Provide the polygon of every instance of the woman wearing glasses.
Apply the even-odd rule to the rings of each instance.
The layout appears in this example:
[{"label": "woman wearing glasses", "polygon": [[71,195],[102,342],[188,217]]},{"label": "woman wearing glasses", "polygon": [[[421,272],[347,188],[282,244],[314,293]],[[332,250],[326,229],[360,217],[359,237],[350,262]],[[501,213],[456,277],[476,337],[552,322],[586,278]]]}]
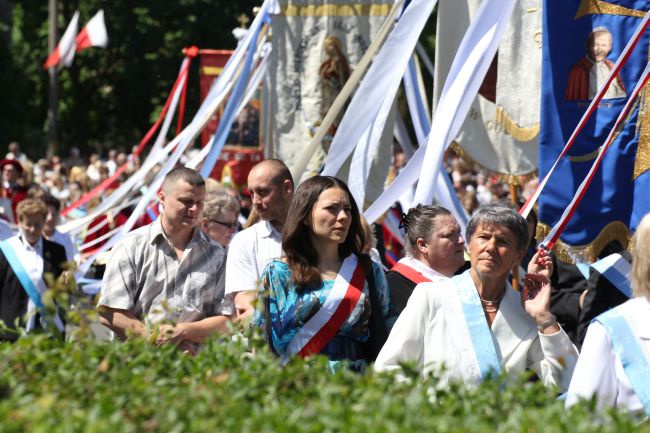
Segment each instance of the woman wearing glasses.
[{"label": "woman wearing glasses", "polygon": [[239,214],[240,207],[237,199],[224,191],[220,191],[209,196],[204,205],[203,214],[200,225],[202,231],[211,239],[224,247],[227,247],[238,227],[238,223],[237,218]]}]

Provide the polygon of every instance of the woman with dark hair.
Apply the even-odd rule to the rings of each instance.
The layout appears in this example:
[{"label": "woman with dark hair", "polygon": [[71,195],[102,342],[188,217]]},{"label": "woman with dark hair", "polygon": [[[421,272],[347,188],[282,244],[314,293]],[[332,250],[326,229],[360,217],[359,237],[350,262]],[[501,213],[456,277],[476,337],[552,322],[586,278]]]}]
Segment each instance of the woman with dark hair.
[{"label": "woman with dark hair", "polygon": [[389,315],[389,301],[388,288],[382,270],[361,253],[364,243],[359,211],[346,184],[336,178],[327,176],[315,176],[305,181],[296,189],[283,230],[283,259],[270,261],[261,277],[268,294],[265,311],[257,310],[255,323],[265,328],[268,343],[274,352],[285,359],[295,355],[305,357],[320,353],[329,357],[333,369],[339,368],[341,360],[348,360],[354,369],[362,369],[369,361],[373,361],[387,336],[386,322]]},{"label": "woman with dark hair", "polygon": [[495,204],[481,207],[473,214],[466,228],[471,268],[461,275],[417,285],[407,306],[396,322],[374,365],[377,370],[399,369],[404,362],[413,361],[423,374],[433,371],[440,372],[440,384],[459,380],[469,384],[476,384],[493,374],[503,371],[515,378],[525,370],[533,370],[545,385],[555,385],[562,391],[566,390],[578,355],[577,351],[550,311],[550,284],[551,260],[539,251],[529,265],[521,293],[514,291],[507,279],[514,265],[520,261],[528,245],[529,238],[526,220],[511,207]]},{"label": "woman with dark hair", "polygon": [[464,243],[459,225],[450,211],[441,206],[433,205],[419,205],[403,215],[400,227],[405,231],[405,246],[406,256],[398,261],[386,275],[390,290],[392,303],[398,315],[405,308],[408,300],[417,284],[443,278],[451,278],[464,264]]}]

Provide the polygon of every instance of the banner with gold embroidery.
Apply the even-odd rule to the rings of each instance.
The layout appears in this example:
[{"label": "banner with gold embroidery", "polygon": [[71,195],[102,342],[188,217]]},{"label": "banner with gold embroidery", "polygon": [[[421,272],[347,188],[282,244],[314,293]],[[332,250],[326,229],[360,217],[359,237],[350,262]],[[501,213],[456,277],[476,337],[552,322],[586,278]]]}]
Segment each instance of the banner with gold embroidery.
[{"label": "banner with gold embroidery", "polygon": [[[521,0],[516,3],[510,22],[499,45],[498,53],[486,77],[458,136],[451,147],[464,158],[513,182],[517,181],[516,176],[528,175],[536,171],[538,164],[538,154],[541,60],[541,0]],[[434,105],[440,96],[453,59],[471,20],[481,4],[481,0],[439,0],[438,13],[434,90]]]},{"label": "banner with gold embroidery", "polygon": [[[363,55],[394,4],[393,0],[278,0],[281,12],[272,18],[273,46],[270,67],[271,108],[273,119],[273,157],[282,159],[289,167],[293,167],[323,119],[354,68]],[[321,168],[333,136],[343,115],[343,110],[328,132],[321,146],[307,168],[314,174]],[[391,156],[389,147],[383,160],[388,162]]]},{"label": "banner with gold embroidery", "polygon": [[[606,79],[613,65],[650,7],[650,0],[562,0],[546,0],[544,4],[544,30],[542,80],[542,108],[540,142],[540,178],[550,170],[599,87]],[[556,248],[561,259],[593,261],[605,245],[612,240],[618,240],[626,247],[630,235],[644,214],[650,211],[650,123],[648,108],[648,91],[644,88],[603,161],[576,212],[566,227]],[[588,171],[627,100],[628,93],[636,84],[650,56],[647,34],[636,47],[628,61],[611,83],[597,109],[588,121],[564,159],[560,160],[539,200],[542,235],[559,220]]]}]

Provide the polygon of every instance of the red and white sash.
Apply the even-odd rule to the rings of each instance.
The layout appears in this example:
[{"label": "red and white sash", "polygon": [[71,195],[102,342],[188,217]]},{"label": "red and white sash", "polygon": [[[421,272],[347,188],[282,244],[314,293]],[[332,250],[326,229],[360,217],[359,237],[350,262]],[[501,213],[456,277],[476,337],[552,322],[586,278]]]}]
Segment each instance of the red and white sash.
[{"label": "red and white sash", "polygon": [[416,284],[427,282],[431,282],[438,279],[447,277],[414,258],[408,256],[399,260],[391,269],[391,271],[395,271]]},{"label": "red and white sash", "polygon": [[426,277],[418,271],[403,263],[397,262],[391,269],[391,271],[395,271],[414,283],[418,284],[426,282],[431,282],[432,280]]},{"label": "red and white sash", "polygon": [[347,320],[359,301],[365,282],[364,268],[353,253],[344,260],[330,292],[321,308],[295,335],[287,347],[287,357],[297,354],[303,358],[320,352],[325,346],[339,331],[343,323]]}]

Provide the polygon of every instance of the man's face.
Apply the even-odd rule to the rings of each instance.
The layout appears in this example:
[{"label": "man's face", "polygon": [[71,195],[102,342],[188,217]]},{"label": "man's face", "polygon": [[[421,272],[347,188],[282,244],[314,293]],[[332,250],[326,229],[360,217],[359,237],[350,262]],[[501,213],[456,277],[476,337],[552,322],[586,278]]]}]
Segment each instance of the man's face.
[{"label": "man's face", "polygon": [[205,186],[193,186],[182,180],[163,189],[158,195],[163,206],[162,218],[164,222],[172,228],[178,229],[195,227],[199,222],[203,210],[205,194]]},{"label": "man's face", "polygon": [[593,35],[592,41],[588,48],[591,59],[597,62],[601,62],[606,59],[610,52],[612,48],[612,44],[611,35],[605,32],[598,32]]},{"label": "man's face", "polygon": [[20,218],[19,223],[19,227],[25,238],[30,245],[35,245],[40,238],[44,227],[45,222],[45,218],[39,214],[34,215],[24,215]]},{"label": "man's face", "polygon": [[259,169],[251,171],[248,178],[248,187],[251,194],[252,204],[262,220],[277,221],[284,221],[291,197],[291,190],[284,184],[274,184],[273,174],[270,170]]},{"label": "man's face", "polygon": [[53,233],[59,221],[59,214],[54,206],[48,206],[48,214],[45,221],[44,230],[46,236],[51,236]]},{"label": "man's face", "polygon": [[3,181],[7,182],[12,184],[17,182],[19,175],[19,174],[15,167],[11,164],[8,164],[3,167],[2,171]]}]

